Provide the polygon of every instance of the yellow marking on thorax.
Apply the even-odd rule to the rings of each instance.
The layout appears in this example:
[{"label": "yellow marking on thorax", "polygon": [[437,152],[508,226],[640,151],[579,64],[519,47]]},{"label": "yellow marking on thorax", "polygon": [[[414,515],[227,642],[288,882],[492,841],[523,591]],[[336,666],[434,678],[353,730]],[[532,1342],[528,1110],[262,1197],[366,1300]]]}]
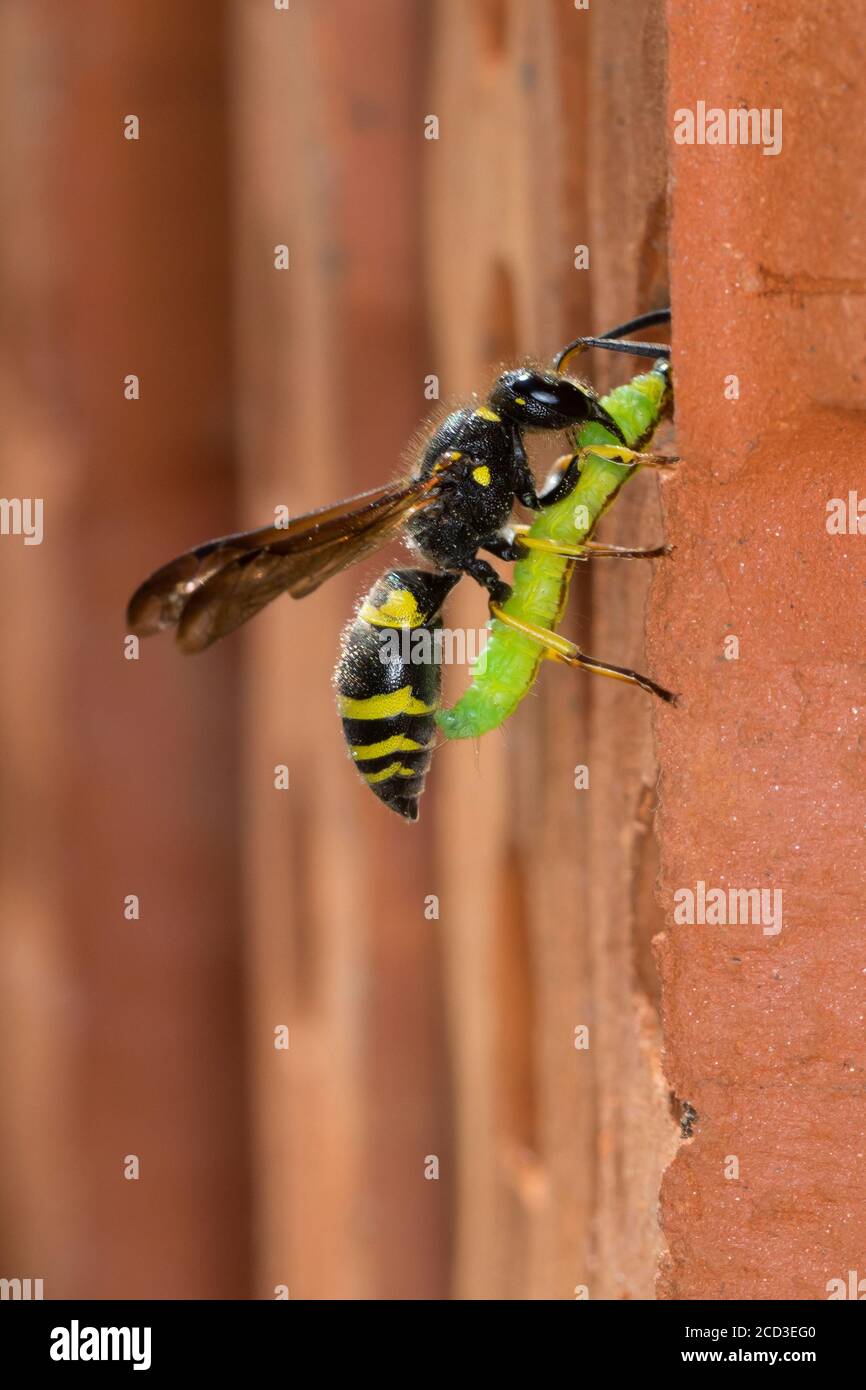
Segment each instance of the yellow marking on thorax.
[{"label": "yellow marking on thorax", "polygon": [[428,706],[413,696],[411,685],[407,685],[398,690],[384,695],[376,695],[359,699],[343,696],[339,697],[339,710],[343,718],[364,719],[374,720],[390,718],[401,714],[416,715],[432,714],[436,706]]},{"label": "yellow marking on thorax", "polygon": [[473,412],[474,416],[488,421],[497,423],[501,421],[501,416],[488,406],[481,406]]},{"label": "yellow marking on thorax", "polygon": [[369,784],[376,783],[387,780],[393,776],[412,777],[416,775],[416,770],[405,766],[398,762],[390,763],[385,769],[372,773],[362,774],[364,778]]},{"label": "yellow marking on thorax", "polygon": [[398,752],[420,751],[427,746],[403,734],[399,734],[375,743],[364,745],[350,745],[353,759],[357,761],[363,761],[385,756]]},{"label": "yellow marking on thorax", "polygon": [[402,627],[415,628],[423,625],[426,619],[419,609],[414,595],[406,589],[391,590],[384,603],[378,606],[365,599],[358,613],[358,617],[369,624],[386,627]]},{"label": "yellow marking on thorax", "polygon": [[484,487],[489,486],[491,477],[489,467],[485,465],[481,465],[472,470],[472,477],[478,484]]}]

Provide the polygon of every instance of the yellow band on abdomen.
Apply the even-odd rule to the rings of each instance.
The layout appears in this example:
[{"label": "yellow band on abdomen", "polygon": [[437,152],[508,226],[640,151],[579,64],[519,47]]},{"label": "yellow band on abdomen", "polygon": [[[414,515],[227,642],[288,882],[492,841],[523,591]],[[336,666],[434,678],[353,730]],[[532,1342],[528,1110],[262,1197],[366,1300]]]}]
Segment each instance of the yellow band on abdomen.
[{"label": "yellow band on abdomen", "polygon": [[358,612],[358,618],[374,626],[418,628],[426,622],[425,614],[421,613],[414,595],[406,589],[391,590],[382,605],[376,605],[366,599]]},{"label": "yellow band on abdomen", "polygon": [[378,695],[357,699],[340,695],[339,710],[343,718],[375,720],[394,717],[401,714],[416,715],[430,714],[434,712],[434,706],[429,706],[414,696],[410,684],[386,695]]},{"label": "yellow band on abdomen", "polygon": [[378,742],[365,745],[350,745],[352,756],[356,761],[369,760],[399,752],[420,751],[426,746],[405,735],[399,734]]},{"label": "yellow band on abdomen", "polygon": [[389,779],[394,776],[408,777],[412,777],[416,775],[416,770],[410,767],[407,767],[398,762],[390,763],[385,769],[372,773],[363,774],[364,780],[370,784],[381,782]]}]

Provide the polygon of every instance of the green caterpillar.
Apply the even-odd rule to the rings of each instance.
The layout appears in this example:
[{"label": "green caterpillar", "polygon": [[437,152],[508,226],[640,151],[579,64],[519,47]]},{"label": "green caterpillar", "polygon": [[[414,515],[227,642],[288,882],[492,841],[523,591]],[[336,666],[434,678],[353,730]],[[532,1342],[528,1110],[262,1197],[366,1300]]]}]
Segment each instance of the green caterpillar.
[{"label": "green caterpillar", "polygon": [[[434,714],[437,725],[447,739],[475,738],[503,724],[531,689],[546,653],[544,645],[493,617],[487,646],[472,668],[468,688],[452,708],[441,708]],[[567,497],[537,514],[526,538],[573,546],[588,540],[600,518],[626,480],[639,470],[590,453],[584,462],[577,485]],[[508,618],[543,629],[555,629],[564,610],[576,560],[534,549],[514,565],[512,594],[501,610]],[[646,444],[671,406],[672,392],[669,363],[660,358],[650,372],[639,375],[604,398],[602,404],[621,429],[631,449]],[[590,422],[577,433],[576,447],[617,445],[614,436],[600,424]],[[648,681],[646,686],[670,698]]]}]

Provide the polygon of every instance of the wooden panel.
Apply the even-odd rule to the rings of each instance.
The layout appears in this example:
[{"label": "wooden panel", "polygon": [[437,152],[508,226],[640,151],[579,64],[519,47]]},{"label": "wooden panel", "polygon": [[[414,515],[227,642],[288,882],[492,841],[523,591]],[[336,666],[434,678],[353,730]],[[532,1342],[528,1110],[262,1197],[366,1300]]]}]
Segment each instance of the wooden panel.
[{"label": "wooden panel", "polygon": [[[650,747],[650,711],[643,695],[549,669],[542,673],[539,691],[499,735],[439,753],[436,773],[447,798],[440,817],[438,875],[447,909],[449,1006],[455,1062],[457,1136],[461,1158],[455,1291],[465,1297],[571,1297],[576,1284],[588,1285],[592,1297],[650,1297],[660,1242],[656,1224],[657,1179],[677,1139],[659,1066],[659,1024],[648,942],[661,921],[652,897],[655,857],[650,831],[655,770]],[[447,0],[439,6],[433,100],[443,130],[431,170],[430,255],[437,365],[450,391],[467,392],[482,385],[498,360],[548,356],[564,341],[665,301],[662,7],[612,4],[583,13],[557,4],[470,6]],[[571,622],[587,651],[638,666],[648,574],[629,566],[600,566],[574,587]],[[624,494],[604,529],[612,541],[650,544],[660,536],[655,484],[642,478]],[[484,622],[484,597],[467,589],[454,604],[467,625]],[[591,271],[573,269],[574,245],[590,246]],[[590,790],[574,791],[575,764],[590,766]],[[590,1025],[590,1051],[573,1049],[574,1028]],[[611,364],[599,362],[598,381],[611,381]]]},{"label": "wooden panel", "polygon": [[[347,761],[329,683],[342,628],[354,600],[385,563],[383,556],[298,605],[286,601],[258,620],[250,638],[246,700],[248,885],[253,1072],[259,1193],[255,1294],[286,1282],[297,1297],[436,1297],[445,1293],[452,1196],[447,1065],[443,1034],[439,926],[423,916],[430,881],[430,806],[418,827],[402,823],[373,800]],[[424,7],[393,0],[370,8],[334,2],[283,16],[241,5],[238,26],[240,191],[239,261],[241,386],[249,518],[266,517],[279,501],[297,512],[394,477],[405,445],[424,412],[425,324],[420,255],[420,159],[423,149]],[[439,1182],[424,1180],[424,1157],[439,1153],[446,1173]],[[274,1052],[273,1028],[283,1022],[292,1028],[289,1053]],[[290,792],[273,791],[273,766],[282,761],[290,767]],[[291,270],[273,270],[273,246],[291,246]],[[279,39],[280,23],[292,24],[291,40]]]},{"label": "wooden panel", "polygon": [[[3,682],[4,771],[0,809],[4,1094],[4,1273],[43,1278],[45,1297],[240,1296],[247,1289],[245,1149],[241,1105],[233,664],[228,651],[185,665],[167,643],[148,645],[137,662],[123,660],[123,603],[140,577],[183,544],[224,528],[231,515],[226,143],[222,9],[140,1],[122,6],[97,2],[71,12],[49,4],[4,7],[0,21],[4,100],[2,253],[4,310],[11,332],[1,366],[5,491],[45,499],[45,539],[38,548],[2,537],[3,644],[16,678]],[[124,401],[123,380],[132,371],[141,377],[141,400]],[[128,112],[141,117],[141,140],[124,140],[122,122]],[[141,920],[124,920],[124,897],[139,894]],[[141,1158],[140,1181],[122,1177],[126,1154]]]}]

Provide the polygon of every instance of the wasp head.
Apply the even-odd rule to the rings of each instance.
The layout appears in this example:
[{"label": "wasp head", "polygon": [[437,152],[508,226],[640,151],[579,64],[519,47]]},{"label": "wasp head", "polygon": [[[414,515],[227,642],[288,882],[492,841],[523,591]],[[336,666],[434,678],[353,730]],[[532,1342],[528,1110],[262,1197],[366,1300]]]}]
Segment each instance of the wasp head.
[{"label": "wasp head", "polygon": [[554,372],[545,372],[524,368],[506,372],[498,378],[490,394],[489,403],[492,409],[512,423],[538,429],[561,430],[576,427],[592,421],[602,424],[621,442],[625,442],[619,427],[603,408],[590,388]]}]

